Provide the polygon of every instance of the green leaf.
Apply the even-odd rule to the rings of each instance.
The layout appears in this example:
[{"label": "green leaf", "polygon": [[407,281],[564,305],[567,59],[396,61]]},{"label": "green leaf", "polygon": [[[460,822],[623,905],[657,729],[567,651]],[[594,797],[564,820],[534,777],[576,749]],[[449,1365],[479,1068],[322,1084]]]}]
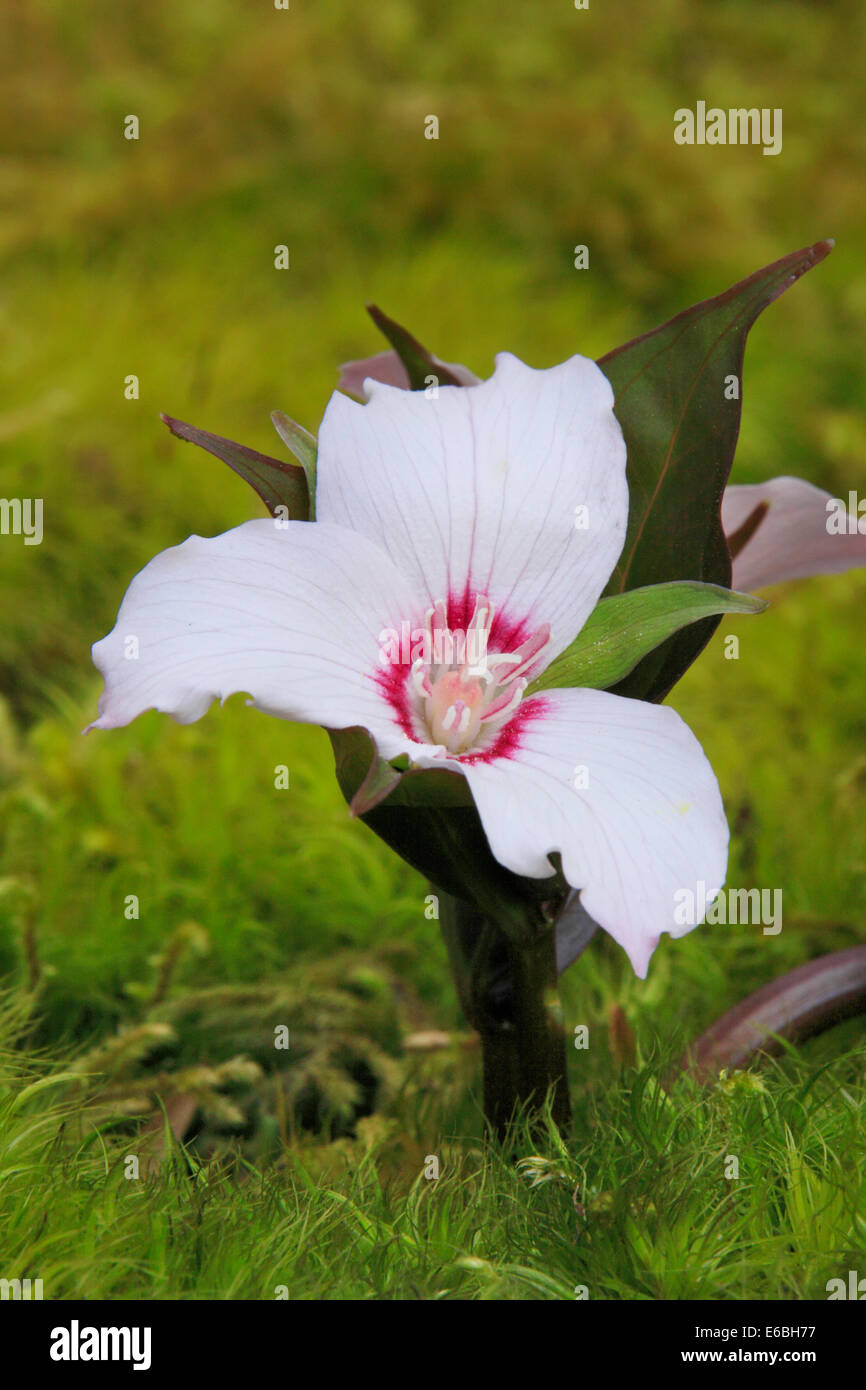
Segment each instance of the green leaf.
[{"label": "green leaf", "polygon": [[575,640],[528,688],[528,693],[555,687],[586,687],[605,690],[623,680],[644,657],[681,628],[709,616],[736,613],[755,614],[768,607],[764,600],[713,585],[690,581],[683,581],[650,586],[601,599]]},{"label": "green leaf", "polygon": [[366,307],[372,319],[396,352],[407,372],[412,390],[425,390],[429,376],[434,376],[440,385],[462,385],[459,380],[446,365],[438,361],[409,332],[387,316],[375,305],[369,303]]},{"label": "green leaf", "polygon": [[184,423],[162,413],[160,417],[176,437],[199,446],[223,461],[253,487],[273,516],[278,505],[287,508],[289,519],[305,521],[310,520],[310,495],[304,469],[267,456],[240,444]]},{"label": "green leaf", "polygon": [[306,480],[309,499],[309,520],[315,520],[316,471],[317,457],[317,441],[315,437],[281,411],[273,411],[271,415],[271,420],[281,438],[303,469]]},{"label": "green leaf", "polygon": [[32,1097],[41,1093],[47,1089],[73,1082],[80,1085],[84,1074],[75,1072],[61,1072],[42,1078],[25,1087],[15,1095],[9,1108],[9,1115],[14,1114],[28,1102]]},{"label": "green leaf", "polygon": [[[735,377],[742,396],[742,366],[747,333],[762,310],[832,250],[833,241],[822,241],[775,262],[717,297],[695,305],[661,327],[609,353],[598,361],[614,388],[615,412],[624,432],[628,452],[629,520],[625,546],[606,592],[611,594],[680,579],[699,580],[728,587],[731,575],[730,560],[720,520],[721,499],[733,459],[739,429],[741,401],[725,397],[726,378]],[[702,650],[718,623],[712,617],[677,634],[645,657],[617,689],[617,693],[650,700],[661,700]]]}]

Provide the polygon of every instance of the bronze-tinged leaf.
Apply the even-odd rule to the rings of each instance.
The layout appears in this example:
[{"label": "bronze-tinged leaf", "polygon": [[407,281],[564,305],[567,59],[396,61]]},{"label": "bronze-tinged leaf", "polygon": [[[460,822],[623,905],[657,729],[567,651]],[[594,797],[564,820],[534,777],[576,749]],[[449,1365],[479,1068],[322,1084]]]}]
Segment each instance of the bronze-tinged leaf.
[{"label": "bronze-tinged leaf", "polygon": [[448,366],[432,356],[407,330],[383,313],[376,305],[367,304],[367,310],[376,325],[391,344],[406,369],[411,390],[424,390],[430,377],[434,376],[440,385],[464,385]]},{"label": "bronze-tinged leaf", "polygon": [[277,505],[287,508],[288,519],[306,521],[310,519],[310,498],[304,469],[267,456],[243,445],[162,414],[161,418],[173,434],[183,440],[197,445],[224,462],[253,487],[271,513],[275,516]]},{"label": "bronze-tinged leaf", "polygon": [[[628,451],[629,523],[623,552],[605,593],[610,594],[675,580],[697,580],[731,588],[731,562],[720,519],[721,500],[733,460],[740,424],[743,356],[748,331],[762,310],[830,252],[833,241],[822,241],[774,262],[720,295],[689,308],[664,325],[603,356],[598,362],[614,388],[616,413],[623,430]],[[615,687],[616,693],[649,700],[662,700],[699,653],[719,623],[715,616],[683,629],[646,657]],[[736,396],[730,380],[736,378]]]},{"label": "bronze-tinged leaf", "polygon": [[761,1055],[780,1055],[786,1043],[799,1044],[849,1018],[866,1014],[866,946],[857,946],[819,957],[769,982],[731,1008],[691,1045],[682,1061],[682,1067],[702,1079],[714,1079],[722,1068],[743,1068],[758,1060]]}]

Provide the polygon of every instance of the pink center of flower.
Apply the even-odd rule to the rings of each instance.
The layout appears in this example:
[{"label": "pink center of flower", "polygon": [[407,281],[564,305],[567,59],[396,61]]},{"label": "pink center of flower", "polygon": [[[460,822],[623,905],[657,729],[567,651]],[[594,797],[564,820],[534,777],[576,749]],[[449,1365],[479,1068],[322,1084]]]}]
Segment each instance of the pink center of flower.
[{"label": "pink center of flower", "polygon": [[549,642],[550,626],[544,624],[512,652],[489,652],[488,643],[495,613],[487,596],[477,595],[472,619],[465,633],[449,628],[447,606],[441,599],[427,612],[423,653],[413,662],[407,684],[410,717],[415,735],[421,741],[441,746],[451,755],[478,753],[490,747],[499,731],[520,705],[530,671]]}]

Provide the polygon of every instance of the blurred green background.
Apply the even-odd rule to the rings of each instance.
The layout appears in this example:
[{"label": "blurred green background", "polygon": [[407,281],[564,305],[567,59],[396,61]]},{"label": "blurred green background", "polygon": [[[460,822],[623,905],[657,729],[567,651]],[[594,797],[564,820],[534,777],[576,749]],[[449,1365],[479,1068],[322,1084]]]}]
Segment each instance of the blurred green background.
[{"label": "blurred green background", "polygon": [[[425,1097],[438,1094],[457,1132],[479,1132],[476,1055],[469,1044],[405,1078],[402,1039],[411,1028],[461,1028],[436,924],[424,918],[425,885],[347,815],[333,782],[326,736],[247,712],[240,697],[186,730],[150,713],[125,732],[80,738],[99,691],[88,648],[111,627],[127,582],[157,550],[261,514],[253,493],[217,461],[167,435],[159,411],[279,454],[268,413],[278,407],[315,432],[341,362],[383,348],[362,306],[374,300],[441,356],[486,374],[502,348],[541,368],[579,351],[595,357],[792,250],[831,235],[835,253],[765,313],[748,339],[737,482],[797,473],[840,495],[866,487],[863,66],[866,13],[858,2],[594,0],[586,13],[565,3],[292,3],[284,12],[264,0],[6,1],[0,21],[1,63],[0,495],[44,498],[43,545],[0,537],[0,834],[0,970],[32,1004],[24,1040],[46,1050],[100,1045],[120,1028],[146,1028],[118,1065],[135,1078],[252,1055],[267,1073],[271,1049],[249,1020],[300,1019],[284,1112],[264,1085],[247,1087],[239,1114],[219,1113],[220,1081],[210,1083],[199,1126],[213,1149],[239,1133],[256,1159],[294,1117],[328,1143],[398,1094],[416,1106],[417,1160],[431,1143]],[[621,1084],[612,1008],[625,1010],[639,1063],[693,1035],[755,985],[814,954],[866,938],[865,573],[787,585],[764,618],[724,625],[672,698],[702,741],[718,773],[733,830],[730,884],[784,888],[785,928],[778,938],[751,927],[704,928],[659,950],[647,983],[636,982],[613,943],[599,940],[565,981],[566,1016],[610,1040],[581,1063],[580,1095]],[[718,106],[783,108],[784,151],[675,146],[672,113],[701,99]],[[289,994],[233,998],[231,988],[284,981]],[[723,660],[723,634],[740,633],[740,661]],[[589,245],[590,269],[574,270],[574,245]],[[290,790],[274,790],[275,765],[290,767]],[[289,245],[290,270],[274,269],[276,245]],[[123,138],[127,115],[139,117],[140,139]],[[140,399],[123,398],[127,375],[139,377]],[[439,117],[439,140],[423,138],[429,114]],[[139,897],[139,919],[123,916],[131,894]]]}]

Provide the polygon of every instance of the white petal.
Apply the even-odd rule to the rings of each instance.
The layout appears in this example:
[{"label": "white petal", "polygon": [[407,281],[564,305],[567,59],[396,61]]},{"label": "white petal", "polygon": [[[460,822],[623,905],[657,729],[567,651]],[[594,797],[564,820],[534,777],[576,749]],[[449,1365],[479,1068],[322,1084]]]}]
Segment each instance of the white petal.
[{"label": "white petal", "polygon": [[400,570],[422,587],[430,604],[444,598],[469,621],[474,594],[485,593],[513,627],[523,623],[523,635],[547,622],[552,627],[552,644],[545,655],[546,662],[570,643],[592,610],[618,558],[624,540],[628,506],[623,437],[612,410],[613,391],[598,366],[579,356],[549,370],[533,370],[508,353],[501,353],[490,380],[468,388],[440,387],[436,397],[369,382],[370,400],[365,406],[337,393],[327,407],[319,436],[317,517],[361,532],[385,547]]},{"label": "white petal", "polygon": [[723,495],[722,510],[723,529],[728,537],[742,525],[761,502],[769,502],[769,509],[756,531],[733,561],[732,588],[742,591],[753,591],[778,582],[823,573],[836,573],[866,565],[866,535],[856,531],[856,517],[852,514],[853,532],[835,533],[827,527],[829,516],[826,503],[832,500],[830,494],[801,479],[783,476],[763,484],[730,486]]},{"label": "white petal", "polygon": [[588,914],[624,947],[641,979],[662,932],[683,936],[696,922],[683,923],[683,894],[690,891],[705,908],[725,881],[728,831],[717,780],[696,738],[673,709],[586,689],[548,690],[540,698],[542,713],[523,722],[514,751],[491,762],[462,763],[494,856],[516,874],[541,878],[551,874],[550,852],[559,851],[567,883],[581,891],[581,902]]},{"label": "white petal", "polygon": [[407,746],[375,678],[381,671],[379,637],[383,630],[424,611],[421,600],[380,550],[364,538],[332,526],[261,519],[249,522],[211,540],[195,536],[155,557],[130,584],[113,631],[93,647],[93,659],[107,681],[93,728],[114,728],[125,724],[152,707],[184,723],[201,718],[215,698],[223,700],[237,691],[249,692],[256,707],[276,716],[338,728],[359,724],[367,727],[386,756],[393,756]]}]

